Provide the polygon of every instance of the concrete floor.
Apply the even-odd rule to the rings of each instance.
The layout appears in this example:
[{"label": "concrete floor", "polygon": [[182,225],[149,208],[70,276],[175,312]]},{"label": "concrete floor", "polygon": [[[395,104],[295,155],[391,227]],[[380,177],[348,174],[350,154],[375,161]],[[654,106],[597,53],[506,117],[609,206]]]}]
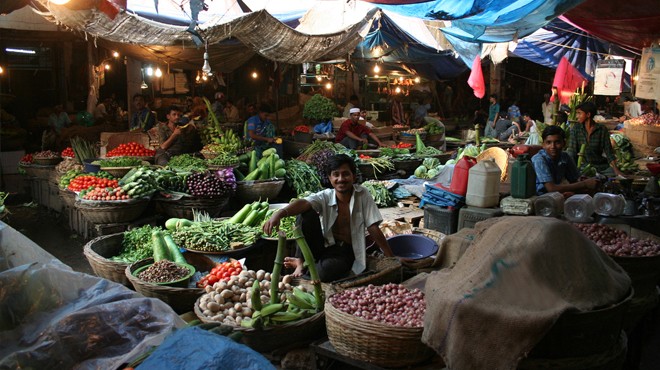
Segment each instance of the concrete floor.
[{"label": "concrete floor", "polygon": [[[11,213],[5,222],[25,235],[57,258],[77,271],[93,274],[90,266],[82,251],[87,240],[68,230],[66,220],[60,215],[42,207],[34,208],[21,206],[15,199],[8,207]],[[660,369],[660,308],[656,307],[654,311],[648,315],[639,327],[641,331],[633,333],[634,337],[629,338],[629,344],[636,343],[638,359],[629,360],[626,370],[640,369],[645,370],[655,370]]]}]

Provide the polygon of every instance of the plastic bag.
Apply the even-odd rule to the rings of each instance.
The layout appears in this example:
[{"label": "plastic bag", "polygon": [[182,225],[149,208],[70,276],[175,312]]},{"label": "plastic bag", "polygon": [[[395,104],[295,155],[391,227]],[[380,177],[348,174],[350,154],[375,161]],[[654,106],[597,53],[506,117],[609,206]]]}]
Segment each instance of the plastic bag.
[{"label": "plastic bag", "polygon": [[[170,307],[158,299],[146,298],[119,284],[97,277],[73,271],[17,231],[0,222],[0,344],[0,368],[69,369],[87,368],[114,369],[143,353],[151,346],[159,344],[172,330],[185,324]],[[36,263],[24,263],[35,257]]]}]

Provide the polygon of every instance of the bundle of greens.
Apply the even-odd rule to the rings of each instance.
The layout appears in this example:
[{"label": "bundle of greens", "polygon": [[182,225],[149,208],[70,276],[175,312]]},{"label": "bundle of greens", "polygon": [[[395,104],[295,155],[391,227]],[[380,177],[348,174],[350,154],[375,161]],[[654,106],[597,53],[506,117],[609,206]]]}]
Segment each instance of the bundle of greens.
[{"label": "bundle of greens", "polygon": [[120,254],[109,259],[116,262],[131,263],[144,259],[149,258],[153,256],[152,237],[152,231],[159,230],[163,230],[159,227],[155,227],[150,225],[146,225],[124,232],[124,236],[122,242],[122,248]]},{"label": "bundle of greens", "polygon": [[202,172],[208,170],[208,164],[205,159],[197,158],[188,154],[183,154],[176,156],[172,157],[168,163],[168,168],[169,168],[175,171],[186,172],[190,172],[195,171]]},{"label": "bundle of greens", "polygon": [[397,202],[390,192],[381,182],[377,181],[370,180],[362,183],[362,184],[370,193],[376,203],[378,207],[388,207],[393,205]]},{"label": "bundle of greens", "polygon": [[319,176],[316,169],[304,162],[297,160],[288,160],[285,165],[286,171],[285,179],[288,185],[295,190],[298,195],[307,192],[317,192],[323,189]]}]

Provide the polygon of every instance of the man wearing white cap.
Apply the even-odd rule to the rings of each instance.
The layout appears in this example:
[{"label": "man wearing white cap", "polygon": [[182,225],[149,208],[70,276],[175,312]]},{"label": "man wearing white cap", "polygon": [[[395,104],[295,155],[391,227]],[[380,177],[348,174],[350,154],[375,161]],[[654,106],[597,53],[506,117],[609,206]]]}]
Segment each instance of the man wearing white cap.
[{"label": "man wearing white cap", "polygon": [[371,130],[359,121],[360,117],[360,108],[355,107],[349,110],[350,118],[343,122],[336,136],[335,141],[345,146],[350,149],[358,149],[361,147],[367,146],[370,138],[379,146],[383,146],[382,142],[378,138],[378,137],[371,132]]},{"label": "man wearing white cap", "polygon": [[224,107],[225,109],[225,97],[224,93],[220,92],[216,92],[215,95],[215,100],[212,106],[213,113],[214,113],[219,122],[227,122],[225,118]]}]

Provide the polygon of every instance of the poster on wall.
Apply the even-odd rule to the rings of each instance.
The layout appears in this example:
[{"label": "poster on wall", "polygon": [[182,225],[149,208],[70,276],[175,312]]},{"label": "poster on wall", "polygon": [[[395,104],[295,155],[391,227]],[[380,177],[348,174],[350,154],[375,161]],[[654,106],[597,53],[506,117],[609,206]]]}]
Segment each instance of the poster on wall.
[{"label": "poster on wall", "polygon": [[618,96],[621,91],[622,84],[625,65],[625,61],[621,59],[616,60],[614,59],[610,59],[606,60],[598,60],[595,72],[594,81],[594,95],[614,96]]},{"label": "poster on wall", "polygon": [[639,98],[660,100],[660,64],[660,48],[656,47],[654,48],[644,48],[642,54],[640,65],[639,64],[638,79],[635,91],[635,96]]}]

